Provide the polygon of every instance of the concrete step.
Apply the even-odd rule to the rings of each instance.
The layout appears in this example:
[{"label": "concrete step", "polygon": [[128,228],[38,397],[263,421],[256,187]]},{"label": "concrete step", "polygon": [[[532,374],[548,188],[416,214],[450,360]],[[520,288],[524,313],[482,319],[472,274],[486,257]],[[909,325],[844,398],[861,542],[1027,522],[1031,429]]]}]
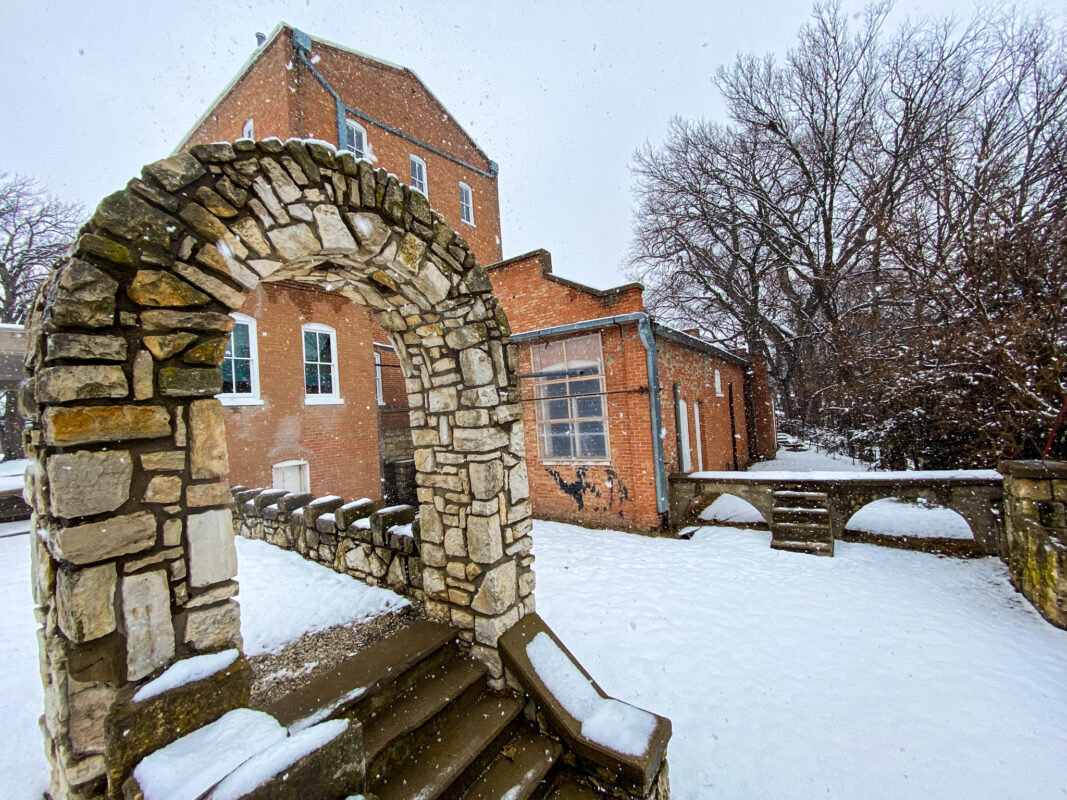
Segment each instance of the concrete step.
[{"label": "concrete step", "polygon": [[587,786],[576,782],[572,779],[562,779],[546,797],[546,800],[603,800],[604,796]]},{"label": "concrete step", "polygon": [[503,743],[509,739],[518,723],[522,705],[518,700],[486,693],[460,713],[437,735],[396,764],[384,781],[368,771],[367,791],[376,795],[381,800],[428,800],[461,794],[472,777],[480,774],[497,755]]},{"label": "concrete step", "polygon": [[447,626],[422,620],[416,620],[389,637],[368,647],[335,666],[313,672],[309,680],[298,689],[260,708],[275,717],[283,726],[300,729],[313,722],[345,715],[363,720],[413,686],[425,675],[456,656],[455,631]]},{"label": "concrete step", "polygon": [[830,536],[830,528],[828,519],[824,522],[778,522],[776,519],[773,524],[772,531],[780,531],[784,533],[795,534],[802,534],[818,536],[825,535]]},{"label": "concrete step", "polygon": [[374,712],[363,724],[364,744],[368,775],[383,782],[396,766],[421,747],[427,739],[437,737],[450,722],[486,691],[486,675],[484,666],[468,658],[457,658],[439,668],[407,692],[396,697],[393,702]]},{"label": "concrete step", "polygon": [[773,496],[775,506],[794,508],[826,508],[829,502],[829,498],[824,492],[788,491],[774,491]]},{"label": "concrete step", "polygon": [[792,539],[785,539],[772,537],[771,548],[786,551],[818,555],[829,556],[833,555],[833,542]]},{"label": "concrete step", "polygon": [[534,796],[535,791],[543,788],[546,777],[563,751],[561,743],[530,729],[523,729],[502,748],[489,768],[476,779],[462,796],[462,800],[500,800],[505,797],[509,800],[526,800]]},{"label": "concrete step", "polygon": [[829,510],[824,507],[787,507],[783,506],[773,508],[773,513],[778,514],[812,515],[816,516],[829,515]]}]

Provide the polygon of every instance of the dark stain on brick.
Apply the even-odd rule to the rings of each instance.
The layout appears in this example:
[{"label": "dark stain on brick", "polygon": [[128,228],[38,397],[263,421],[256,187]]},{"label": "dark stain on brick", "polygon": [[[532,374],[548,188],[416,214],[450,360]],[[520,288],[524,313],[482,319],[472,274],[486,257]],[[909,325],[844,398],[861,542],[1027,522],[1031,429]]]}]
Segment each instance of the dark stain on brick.
[{"label": "dark stain on brick", "polygon": [[618,506],[622,515],[621,507],[624,502],[635,502],[631,496],[628,487],[624,484],[615,470],[606,469],[605,473],[608,479],[605,490],[588,480],[588,466],[576,467],[574,480],[570,481],[563,477],[559,470],[546,467],[546,472],[554,479],[561,493],[571,497],[575,502],[579,511],[584,510],[587,496],[602,499],[606,490],[608,502],[605,508],[595,507],[593,511],[608,511]]}]

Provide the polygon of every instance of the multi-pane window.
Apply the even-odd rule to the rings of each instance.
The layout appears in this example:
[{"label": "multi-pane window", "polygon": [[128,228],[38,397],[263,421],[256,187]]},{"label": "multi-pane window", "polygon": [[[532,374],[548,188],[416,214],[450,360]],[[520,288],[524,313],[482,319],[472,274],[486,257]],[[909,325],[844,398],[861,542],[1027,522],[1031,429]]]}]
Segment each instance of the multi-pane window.
[{"label": "multi-pane window", "polygon": [[255,403],[259,401],[258,367],[256,345],[256,323],[253,318],[235,312],[231,315],[235,321],[234,327],[220,367],[223,379],[223,388],[219,397],[222,402],[230,404]]},{"label": "multi-pane window", "polygon": [[538,437],[542,458],[548,460],[605,460],[608,456],[608,444],[603,362],[599,335],[595,334],[532,346],[532,365],[536,376],[534,380],[535,409]]},{"label": "multi-pane window", "polygon": [[425,162],[417,156],[411,154],[410,159],[410,171],[411,177],[410,186],[427,196],[427,189],[426,166]]},{"label": "multi-pane window", "polygon": [[337,368],[335,334],[334,329],[324,325],[315,323],[302,326],[305,391],[305,399],[307,403],[322,403],[339,402],[339,393],[337,383]]},{"label": "multi-pane window", "polygon": [[470,186],[460,181],[459,186],[459,194],[461,215],[461,220],[466,223],[473,225],[474,224],[472,191]]},{"label": "multi-pane window", "polygon": [[347,118],[345,132],[346,136],[346,140],[343,144],[343,148],[353,153],[357,159],[366,160],[366,132],[360,125],[353,120]]}]

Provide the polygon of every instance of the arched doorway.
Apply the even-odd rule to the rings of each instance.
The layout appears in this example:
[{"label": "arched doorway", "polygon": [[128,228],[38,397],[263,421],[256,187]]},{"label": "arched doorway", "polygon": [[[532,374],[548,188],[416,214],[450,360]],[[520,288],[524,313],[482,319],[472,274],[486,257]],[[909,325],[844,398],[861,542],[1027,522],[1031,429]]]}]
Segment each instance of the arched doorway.
[{"label": "arched doorway", "polygon": [[506,319],[492,295],[489,281],[464,242],[431,208],[423,195],[400,184],[397,178],[317,142],[243,141],[196,147],[145,167],[141,178],[101,202],[67,258],[57,266],[37,296],[29,324],[28,380],[20,393],[28,423],[28,454],[36,464],[30,487],[38,534],[33,543],[34,593],[42,626],[40,648],[46,697],[45,732],[53,765],[53,795],[96,796],[104,782],[104,721],[117,700],[170,664],[187,656],[241,646],[239,608],[232,596],[236,569],[224,425],[217,393],[222,388],[219,370],[236,310],[260,281],[288,279],[322,284],[370,308],[397,348],[413,413],[426,613],[432,618],[469,631],[472,651],[499,681],[504,676],[495,645],[500,634],[534,609],[530,522],[521,413]]}]

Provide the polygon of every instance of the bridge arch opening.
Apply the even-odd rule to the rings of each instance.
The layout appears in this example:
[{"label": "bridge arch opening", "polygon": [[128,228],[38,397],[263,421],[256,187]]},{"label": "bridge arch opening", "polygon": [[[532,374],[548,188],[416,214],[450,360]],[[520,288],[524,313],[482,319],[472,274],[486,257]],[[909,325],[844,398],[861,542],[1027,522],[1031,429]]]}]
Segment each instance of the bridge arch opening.
[{"label": "bridge arch opening", "polygon": [[[394,344],[406,381],[415,446],[425,609],[431,618],[454,625],[500,683],[504,674],[496,648],[498,637],[534,607],[530,521],[521,409],[506,318],[492,295],[489,279],[463,240],[418,192],[400,184],[396,177],[318,142],[243,141],[202,146],[146,166],[141,177],[101,202],[66,259],[56,266],[35,299],[29,323],[28,378],[19,395],[27,420],[27,454],[35,463],[29,487],[38,535],[33,539],[34,597],[41,623],[40,653],[46,697],[45,734],[53,767],[52,797],[97,796],[123,778],[105,763],[105,720],[143,684],[183,657],[241,647],[228,466],[219,370],[234,322],[230,315],[262,280],[312,282],[367,306]],[[184,731],[211,721],[209,708]]]},{"label": "bridge arch opening", "polygon": [[850,514],[844,525],[844,531],[902,538],[930,538],[974,541],[975,535],[970,523],[959,512],[924,497],[913,498],[892,496],[870,501]]},{"label": "bridge arch opening", "polygon": [[763,529],[769,528],[769,524],[764,514],[751,503],[739,496],[731,493],[723,493],[706,503],[696,516],[699,521],[724,526],[757,527]]}]

